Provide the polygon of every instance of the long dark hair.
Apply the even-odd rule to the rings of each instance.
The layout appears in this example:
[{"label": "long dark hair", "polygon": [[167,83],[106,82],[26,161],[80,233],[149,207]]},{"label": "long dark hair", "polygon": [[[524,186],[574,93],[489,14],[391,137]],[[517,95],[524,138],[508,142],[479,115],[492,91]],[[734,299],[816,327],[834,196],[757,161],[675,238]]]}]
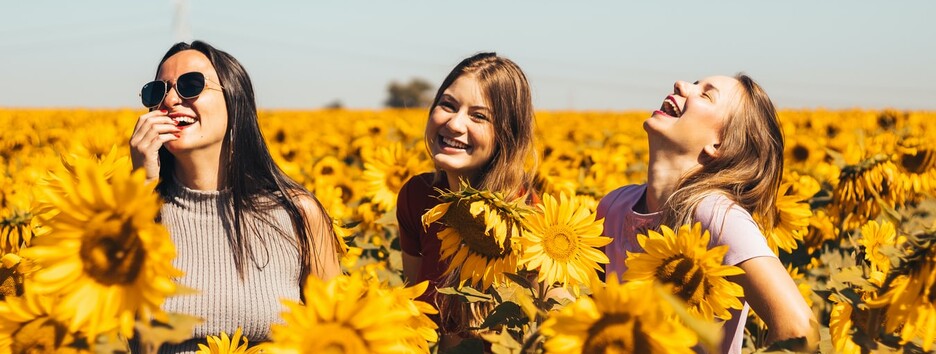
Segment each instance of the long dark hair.
[{"label": "long dark hair", "polygon": [[[207,56],[216,71],[223,90],[228,117],[227,129],[221,151],[221,169],[224,173],[219,185],[231,192],[231,205],[223,210],[222,216],[233,220],[234,230],[228,233],[228,239],[238,273],[243,280],[245,264],[249,259],[258,269],[262,267],[249,237],[257,237],[269,259],[269,251],[262,235],[255,231],[256,227],[247,215],[259,215],[273,207],[283,207],[289,214],[296,237],[292,239],[284,230],[279,230],[282,237],[286,237],[298,247],[302,266],[300,285],[304,286],[305,278],[320,261],[313,256],[313,232],[325,233],[323,239],[337,242],[330,218],[318,200],[301,185],[290,178],[275,163],[268,149],[259,127],[256,104],[251,81],[245,69],[233,56],[202,41],[195,41],[190,44],[182,42],[173,45],[165,54],[157,68],[157,72],[164,62],[177,53],[187,50],[196,50]],[[168,194],[174,177],[175,157],[164,147],[159,150],[160,168],[160,181],[156,190],[164,197]],[[301,210],[298,202],[302,198],[310,198],[321,211],[319,225],[311,225],[312,220]],[[260,217],[260,222],[270,222]]]}]

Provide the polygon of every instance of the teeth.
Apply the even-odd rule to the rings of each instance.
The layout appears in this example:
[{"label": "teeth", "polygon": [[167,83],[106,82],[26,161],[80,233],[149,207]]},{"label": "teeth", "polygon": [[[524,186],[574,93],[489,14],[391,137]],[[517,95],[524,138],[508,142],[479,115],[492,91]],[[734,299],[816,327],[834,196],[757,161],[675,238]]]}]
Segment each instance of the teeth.
[{"label": "teeth", "polygon": [[195,119],[190,117],[186,117],[182,116],[184,117],[177,117],[173,119],[178,123],[184,123],[191,124],[195,122]]},{"label": "teeth", "polygon": [[461,143],[452,139],[446,138],[447,137],[442,137],[442,142],[448,145],[456,148],[465,149],[469,148],[469,145]]},{"label": "teeth", "polygon": [[669,114],[674,117],[679,117],[681,116],[681,112],[678,106],[672,101],[668,99],[664,101],[663,110],[668,114]]}]

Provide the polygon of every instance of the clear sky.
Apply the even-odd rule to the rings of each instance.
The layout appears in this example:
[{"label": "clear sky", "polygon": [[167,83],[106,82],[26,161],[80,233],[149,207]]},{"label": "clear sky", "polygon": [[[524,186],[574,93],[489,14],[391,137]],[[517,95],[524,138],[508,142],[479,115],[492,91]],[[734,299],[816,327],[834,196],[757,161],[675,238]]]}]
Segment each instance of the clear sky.
[{"label": "clear sky", "polygon": [[180,12],[177,0],[28,1],[0,0],[0,107],[140,107],[138,93],[143,83],[153,79],[156,64],[171,44],[180,39],[202,39],[237,57],[252,76],[260,108],[317,108],[339,99],[348,108],[380,108],[389,82],[420,77],[437,86],[451,68],[463,58],[480,51],[495,51],[517,62],[530,78],[537,109],[650,110],[658,107],[676,80],[692,81],[714,74],[733,74],[743,70],[762,84],[780,108],[887,108],[936,110],[936,1],[659,1],[587,1],[467,0],[457,1],[399,0],[245,1],[189,0]]}]

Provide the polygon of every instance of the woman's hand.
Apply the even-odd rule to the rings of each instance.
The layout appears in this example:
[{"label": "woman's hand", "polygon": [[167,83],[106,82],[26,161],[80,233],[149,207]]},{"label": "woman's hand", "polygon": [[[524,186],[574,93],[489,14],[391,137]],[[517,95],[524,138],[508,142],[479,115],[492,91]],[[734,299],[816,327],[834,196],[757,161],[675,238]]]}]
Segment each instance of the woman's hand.
[{"label": "woman's hand", "polygon": [[158,152],[164,143],[178,139],[177,134],[181,131],[172,119],[167,116],[167,111],[163,110],[155,110],[140,116],[130,139],[130,145],[132,165],[134,170],[141,167],[145,169],[147,183],[159,178],[160,165]]}]

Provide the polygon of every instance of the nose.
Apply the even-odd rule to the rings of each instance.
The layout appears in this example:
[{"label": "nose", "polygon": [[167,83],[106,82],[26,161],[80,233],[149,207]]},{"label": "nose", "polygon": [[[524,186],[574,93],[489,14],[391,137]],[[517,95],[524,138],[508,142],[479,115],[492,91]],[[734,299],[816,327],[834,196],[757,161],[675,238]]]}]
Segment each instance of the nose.
[{"label": "nose", "polygon": [[467,113],[460,111],[454,113],[446,123],[445,125],[447,129],[453,133],[460,135],[466,133],[466,118],[468,120]]},{"label": "nose", "polygon": [[681,80],[674,83],[674,94],[685,97],[687,97],[697,86],[693,84]]},{"label": "nose", "polygon": [[168,90],[164,98],[162,103],[163,107],[171,107],[179,104],[182,102],[182,98],[178,94],[176,90],[175,85],[172,85]]}]

